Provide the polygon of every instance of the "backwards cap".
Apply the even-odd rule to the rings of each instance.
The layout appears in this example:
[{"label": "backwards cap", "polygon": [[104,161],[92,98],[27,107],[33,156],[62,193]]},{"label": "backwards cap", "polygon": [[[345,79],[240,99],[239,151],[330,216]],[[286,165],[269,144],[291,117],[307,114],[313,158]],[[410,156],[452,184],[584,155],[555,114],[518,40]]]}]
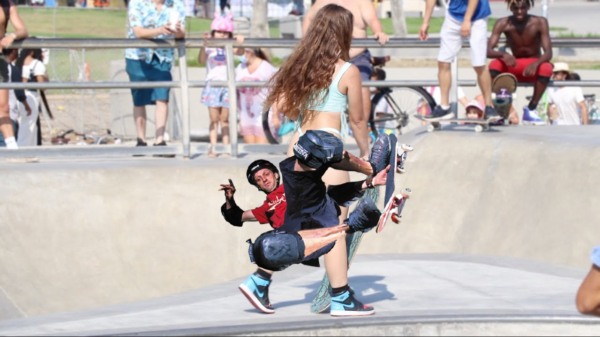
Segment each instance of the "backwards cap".
[{"label": "backwards cap", "polygon": [[234,29],[233,19],[233,15],[230,13],[224,16],[218,15],[218,12],[215,12],[214,18],[211,24],[211,31],[224,31],[233,33]]}]

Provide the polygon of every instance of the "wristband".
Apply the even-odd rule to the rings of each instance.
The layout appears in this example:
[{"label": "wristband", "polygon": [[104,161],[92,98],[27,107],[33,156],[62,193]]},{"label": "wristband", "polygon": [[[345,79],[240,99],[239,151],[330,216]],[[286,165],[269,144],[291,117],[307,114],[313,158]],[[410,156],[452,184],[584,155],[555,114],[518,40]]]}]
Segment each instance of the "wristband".
[{"label": "wristband", "polygon": [[373,189],[375,187],[372,182],[373,182],[373,178],[371,177],[370,177],[365,180],[365,184],[366,183],[368,189]]}]

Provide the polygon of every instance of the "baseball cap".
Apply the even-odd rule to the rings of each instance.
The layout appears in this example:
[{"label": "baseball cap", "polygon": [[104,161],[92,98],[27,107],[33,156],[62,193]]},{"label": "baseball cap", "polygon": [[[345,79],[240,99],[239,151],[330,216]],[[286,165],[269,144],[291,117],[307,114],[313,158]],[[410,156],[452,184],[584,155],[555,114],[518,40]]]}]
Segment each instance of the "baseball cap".
[{"label": "baseball cap", "polygon": [[467,104],[466,109],[467,111],[470,107],[474,107],[476,108],[482,112],[483,112],[485,108],[484,107],[482,103],[477,100],[472,100]]}]

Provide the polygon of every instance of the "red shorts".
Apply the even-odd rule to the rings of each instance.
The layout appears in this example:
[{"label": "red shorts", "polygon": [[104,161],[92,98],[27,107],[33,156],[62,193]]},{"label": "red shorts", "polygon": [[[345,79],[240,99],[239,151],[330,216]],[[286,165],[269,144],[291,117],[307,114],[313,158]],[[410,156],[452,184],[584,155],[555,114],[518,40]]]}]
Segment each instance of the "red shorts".
[{"label": "red shorts", "polygon": [[552,77],[553,65],[548,62],[543,63],[540,65],[538,67],[535,75],[531,77],[525,77],[523,73],[527,66],[535,62],[538,58],[516,58],[517,65],[515,67],[511,67],[507,66],[503,59],[495,59],[490,62],[489,67],[490,71],[493,70],[497,71],[501,73],[510,73],[514,75],[519,82],[535,82],[538,76],[541,76],[550,78]]}]

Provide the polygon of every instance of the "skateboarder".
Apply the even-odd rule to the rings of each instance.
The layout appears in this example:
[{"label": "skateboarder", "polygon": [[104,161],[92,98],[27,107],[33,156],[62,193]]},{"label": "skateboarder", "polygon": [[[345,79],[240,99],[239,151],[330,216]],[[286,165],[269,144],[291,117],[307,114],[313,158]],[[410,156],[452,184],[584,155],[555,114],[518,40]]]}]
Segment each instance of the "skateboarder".
[{"label": "skateboarder", "polygon": [[600,246],[596,246],[592,251],[590,258],[592,262],[591,269],[579,288],[576,298],[576,303],[578,311],[583,314],[600,316]]},{"label": "skateboarder", "polygon": [[[462,38],[469,38],[471,63],[476,73],[479,86],[486,102],[485,118],[490,121],[495,121],[501,118],[493,105],[491,97],[491,79],[486,67],[487,30],[488,18],[491,14],[489,0],[453,0],[448,4],[448,8],[440,34],[441,42],[438,60],[438,75],[441,91],[441,100],[440,105],[436,106],[432,114],[423,118],[433,121],[452,118],[453,114],[450,108],[449,95],[452,80],[451,75],[451,63],[457,56],[462,46]],[[419,34],[421,40],[428,40],[429,21],[432,15],[436,0],[427,0],[423,22]]]},{"label": "skateboarder", "polygon": [[[283,270],[293,264],[304,263],[317,259],[331,250],[338,239],[349,233],[364,231],[376,226],[381,214],[371,199],[364,197],[345,223],[339,224],[340,206],[347,206],[354,200],[365,183],[370,187],[374,184],[367,182],[349,183],[327,188],[322,178],[328,168],[334,166],[338,169],[347,169],[337,165],[343,158],[343,144],[340,139],[328,132],[319,130],[309,130],[301,136],[294,145],[294,156],[289,157],[280,163],[287,204],[284,222],[282,226],[258,237],[253,244],[249,239],[250,247],[249,252],[251,260],[264,269],[275,271]],[[347,284],[340,288],[333,288],[333,295],[331,299],[331,316],[358,316],[374,314],[374,309],[359,302]],[[380,160],[378,173],[387,162]],[[389,156],[380,156],[382,159]]]},{"label": "skateboarder", "polygon": [[[499,19],[495,24],[488,45],[487,57],[493,59],[489,66],[491,77],[496,78],[499,74],[508,72],[514,75],[519,82],[535,83],[533,95],[528,105],[523,110],[523,122],[528,122],[536,124],[546,124],[535,112],[539,101],[547,87],[552,74],[552,65],[549,61],[552,57],[552,47],[547,19],[528,14],[530,7],[534,5],[534,0],[505,0],[513,15]],[[512,55],[504,51],[494,50],[502,34],[506,36],[507,46],[511,50]],[[543,53],[539,50],[543,49]]]},{"label": "skateboarder", "polygon": [[[267,160],[258,160],[249,165],[246,174],[249,182],[268,195],[263,205],[252,210],[243,211],[236,204],[233,197],[236,190],[231,179],[228,184],[222,184],[220,190],[225,192],[226,202],[221,209],[223,215],[230,224],[241,227],[244,221],[257,221],[262,224],[269,223],[275,230],[283,225],[287,206],[286,198],[283,185],[280,185],[280,174],[276,167]],[[345,206],[362,195],[366,189],[385,184],[388,170],[383,168],[389,155],[389,149],[386,149],[387,135],[380,135],[374,145],[371,156],[370,162],[365,162],[344,151],[341,162],[332,165],[337,168],[355,170],[368,175],[375,173],[373,177],[360,182],[347,183],[337,186],[331,186],[328,191],[328,196],[341,205]],[[265,313],[273,313],[274,309],[268,298],[268,291],[273,271],[265,269],[258,268],[256,272],[248,277],[239,287],[242,292],[256,308]],[[310,265],[315,265],[314,261],[306,263]]]}]

